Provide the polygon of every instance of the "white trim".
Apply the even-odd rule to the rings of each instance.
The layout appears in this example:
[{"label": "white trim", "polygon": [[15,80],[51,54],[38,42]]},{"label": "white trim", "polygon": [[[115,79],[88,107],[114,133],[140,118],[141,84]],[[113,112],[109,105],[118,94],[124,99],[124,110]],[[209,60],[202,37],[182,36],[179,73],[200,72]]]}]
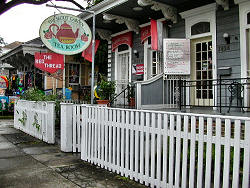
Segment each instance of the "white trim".
[{"label": "white trim", "polygon": [[[241,78],[245,78],[247,77],[248,63],[247,45],[246,40],[247,42],[246,31],[248,29],[250,29],[250,25],[248,24],[247,23],[247,13],[249,13],[250,11],[250,2],[248,1],[240,1],[240,0],[238,1],[239,5],[239,13],[240,31],[240,48],[241,66]],[[245,89],[244,92],[244,99],[246,99],[244,102],[244,106],[246,106],[249,104],[248,97],[247,89]]]},{"label": "white trim", "polygon": [[161,78],[162,78],[163,74],[164,73],[161,73],[145,81],[138,81],[134,83],[139,83],[143,85],[152,83]]},{"label": "white trim", "polygon": [[209,36],[212,36],[212,33],[210,32],[206,33],[204,33],[196,35],[195,35],[192,36],[192,35],[188,38],[190,39],[194,39],[201,38]]},{"label": "white trim", "polygon": [[148,45],[148,40],[147,38],[144,42],[144,81],[146,81],[148,76],[148,70],[147,72],[148,66],[147,68],[148,64],[148,47],[149,49],[150,45]]},{"label": "white trim", "polygon": [[[212,36],[212,45],[213,51],[212,49],[213,65],[213,79],[217,79],[217,52],[216,48],[217,46],[216,41],[217,43],[216,36],[216,3],[213,3],[208,5],[200,7],[190,10],[180,13],[180,14],[185,20],[185,28],[186,38],[189,39],[193,39],[205,37],[210,36]],[[202,34],[196,35],[191,35],[191,27],[200,22],[209,22],[210,24],[210,32]],[[218,103],[217,102],[217,89],[215,89],[214,94],[215,92],[214,100],[214,104]]]},{"label": "white trim", "polygon": [[129,72],[129,76],[128,81],[131,82],[132,73],[131,69],[132,65],[132,48],[129,46],[128,45],[129,49],[127,50],[125,50],[121,52],[118,52],[118,48],[115,49],[115,81],[119,80],[118,79],[118,64],[117,66],[118,60],[118,55],[125,53],[129,53],[129,68],[128,66]]},{"label": "white trim", "polygon": [[131,82],[132,76],[132,49],[129,45],[129,68],[128,66],[129,72],[129,82]]},{"label": "white trim", "polygon": [[247,51],[246,40],[247,42],[246,34],[246,30],[249,29],[250,29],[250,27],[247,23],[247,13],[249,13],[250,11],[250,1],[239,4],[239,11],[240,29],[240,41],[241,65],[241,76],[242,78],[246,78],[247,76],[247,65],[248,61],[247,56]]},{"label": "white trim", "polygon": [[[128,44],[128,50],[123,50],[125,51],[118,52],[118,46],[115,50],[115,80],[114,80],[117,84],[118,78],[118,74],[120,74],[120,72],[118,72],[118,58],[119,60],[118,56],[121,54],[129,53],[129,62],[128,69],[129,73],[128,78],[129,76],[128,81],[129,82],[131,82],[132,72],[131,68],[132,66],[132,49]],[[116,94],[118,92],[118,88],[116,85],[116,92],[115,90]]]},{"label": "white trim", "polygon": [[234,0],[234,3],[237,4],[243,3],[248,1],[250,0]]},{"label": "white trim", "polygon": [[183,19],[185,19],[191,17],[199,16],[205,13],[209,13],[213,11],[216,11],[216,3],[211,3],[213,4],[210,4],[203,6],[193,9],[179,13]]}]

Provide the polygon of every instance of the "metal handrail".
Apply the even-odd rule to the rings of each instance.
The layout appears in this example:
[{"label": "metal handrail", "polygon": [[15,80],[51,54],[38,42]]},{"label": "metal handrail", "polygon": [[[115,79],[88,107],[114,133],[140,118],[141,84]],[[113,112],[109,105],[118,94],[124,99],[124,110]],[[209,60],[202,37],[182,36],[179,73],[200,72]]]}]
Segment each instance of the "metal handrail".
[{"label": "metal handrail", "polygon": [[130,86],[129,83],[125,89],[124,89],[118,94],[113,97],[108,104],[109,105],[111,105],[117,98],[123,94],[124,94],[124,109],[125,107],[125,100],[126,96],[125,98],[125,93],[128,89],[128,92],[130,92],[130,88],[135,86]]},{"label": "metal handrail", "polygon": [[[125,91],[129,89],[127,88],[131,87],[129,85],[124,89],[120,92],[120,93],[116,95],[109,101],[108,105],[111,105],[123,92],[125,95]],[[125,103],[124,101],[124,105],[125,107]],[[124,96],[124,98],[125,98],[125,97]]]}]

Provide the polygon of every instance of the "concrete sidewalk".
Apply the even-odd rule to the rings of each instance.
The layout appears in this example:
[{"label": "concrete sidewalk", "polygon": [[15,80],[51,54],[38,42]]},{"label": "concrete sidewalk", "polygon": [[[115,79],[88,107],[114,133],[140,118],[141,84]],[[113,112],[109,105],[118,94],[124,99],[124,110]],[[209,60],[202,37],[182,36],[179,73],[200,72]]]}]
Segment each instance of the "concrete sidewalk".
[{"label": "concrete sidewalk", "polygon": [[64,153],[60,151],[59,146],[47,144],[13,128],[13,120],[0,120],[0,188],[7,188],[70,188],[78,187],[91,188],[143,188],[144,186],[137,183],[126,178],[118,176],[118,175],[102,169],[96,166],[83,162],[80,158],[80,154]]}]

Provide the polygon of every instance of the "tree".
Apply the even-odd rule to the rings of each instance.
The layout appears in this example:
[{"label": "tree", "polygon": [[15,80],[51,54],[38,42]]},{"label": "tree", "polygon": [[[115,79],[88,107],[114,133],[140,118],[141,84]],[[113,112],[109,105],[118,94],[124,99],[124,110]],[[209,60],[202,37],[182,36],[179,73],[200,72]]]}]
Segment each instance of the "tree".
[{"label": "tree", "polygon": [[0,36],[0,47],[1,45],[5,45],[8,44],[4,41],[3,37]]},{"label": "tree", "polygon": [[8,44],[4,41],[3,37],[0,36],[0,55],[2,53],[2,49],[1,46],[4,46]]},{"label": "tree", "polygon": [[[11,1],[5,0],[0,0],[0,15],[7,11],[8,10],[16,6],[24,3],[29,4],[39,5],[44,4],[50,1],[51,0],[9,0]],[[104,0],[81,0],[83,1],[87,1],[88,5],[88,7],[90,7],[97,4]],[[80,8],[83,9],[85,8],[80,5],[80,4],[73,0],[55,0],[57,1],[61,1],[70,2],[74,4]]]},{"label": "tree", "polygon": [[[48,2],[51,0],[10,0],[12,1],[5,0],[1,0],[0,3],[0,15],[2,14],[8,10],[16,6],[24,3],[29,4],[40,5]],[[73,0],[55,0],[57,1],[61,1],[70,2],[74,4],[79,7],[79,8],[84,9],[82,6]],[[81,1],[85,1],[87,0],[83,0]]]},{"label": "tree", "polygon": [[87,0],[88,6],[89,7],[90,7],[99,3],[103,1],[104,0]]}]

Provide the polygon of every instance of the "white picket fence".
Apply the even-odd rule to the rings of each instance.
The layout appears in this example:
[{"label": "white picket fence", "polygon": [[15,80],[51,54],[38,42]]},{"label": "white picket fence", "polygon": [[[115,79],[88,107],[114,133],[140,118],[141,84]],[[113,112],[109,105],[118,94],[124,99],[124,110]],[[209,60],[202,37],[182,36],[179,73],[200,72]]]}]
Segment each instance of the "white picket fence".
[{"label": "white picket fence", "polygon": [[61,124],[60,122],[61,128],[61,150],[65,152],[80,152],[81,150],[81,133],[82,133],[81,129],[82,125],[82,109],[85,105],[76,104],[70,103],[61,103]]},{"label": "white picket fence", "polygon": [[53,102],[33,101],[19,100],[15,103],[14,114],[14,127],[21,130],[26,133],[32,136],[42,140],[48,143],[55,143],[55,103]]},{"label": "white picket fence", "polygon": [[241,117],[210,115],[167,112],[104,108],[104,107],[83,106],[81,110],[82,112],[82,135],[81,156],[82,160],[93,163],[111,171],[115,172],[151,187],[179,187],[218,188],[222,187],[226,188],[230,187],[235,188],[240,187],[249,188],[250,148],[250,118]]}]

